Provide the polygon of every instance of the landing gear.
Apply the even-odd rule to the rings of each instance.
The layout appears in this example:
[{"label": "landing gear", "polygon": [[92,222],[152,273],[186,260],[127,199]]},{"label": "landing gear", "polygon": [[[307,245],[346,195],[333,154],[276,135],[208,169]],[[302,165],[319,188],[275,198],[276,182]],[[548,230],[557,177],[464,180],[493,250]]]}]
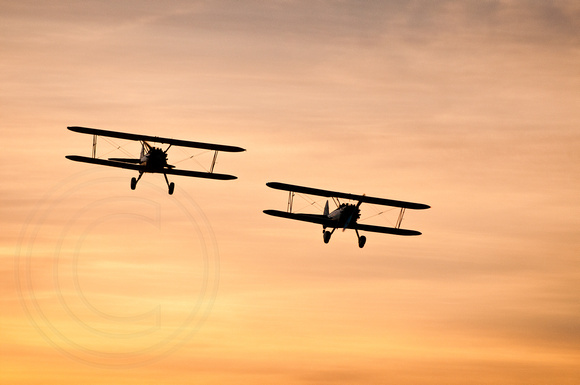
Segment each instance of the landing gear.
[{"label": "landing gear", "polygon": [[175,185],[173,182],[169,183],[168,179],[166,174],[164,174],[165,179],[168,186],[168,191],[169,195],[172,195],[174,191]]},{"label": "landing gear", "polygon": [[358,229],[355,229],[356,234],[358,238],[358,242],[359,248],[363,248],[366,242],[366,237],[364,236],[360,236],[358,232]]},{"label": "landing gear", "polygon": [[363,248],[366,242],[366,237],[364,236],[360,236],[360,239],[359,237],[358,242],[359,248]]},{"label": "landing gear", "polygon": [[[323,228],[323,240],[325,244],[329,243],[330,239],[336,228],[333,228],[332,231],[327,231],[326,228]],[[358,244],[359,248],[363,248],[366,242],[366,238],[363,234],[363,236],[359,235],[358,231],[359,230],[355,229],[358,239]]]},{"label": "landing gear", "polygon": [[141,173],[140,173],[138,178],[133,177],[131,180],[131,189],[134,190],[135,190],[136,186],[138,182],[141,178],[143,174]]},{"label": "landing gear", "polygon": [[336,229],[335,227],[332,231],[325,231],[327,230],[323,229],[323,239],[325,244],[329,243],[331,236]]},{"label": "landing gear", "polygon": [[[175,185],[172,181],[171,183],[169,182],[166,174],[164,174],[164,176],[168,186],[168,191],[169,195],[172,195],[174,191],[175,187]],[[144,173],[140,173],[138,177],[138,178],[133,177],[131,180],[131,189],[134,190],[135,190],[138,182],[141,178],[143,174]]]}]

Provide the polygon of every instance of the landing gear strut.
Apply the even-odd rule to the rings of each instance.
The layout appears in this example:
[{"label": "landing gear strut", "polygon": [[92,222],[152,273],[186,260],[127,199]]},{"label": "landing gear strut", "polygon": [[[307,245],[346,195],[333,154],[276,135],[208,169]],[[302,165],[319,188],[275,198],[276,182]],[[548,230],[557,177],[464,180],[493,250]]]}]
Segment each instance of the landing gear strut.
[{"label": "landing gear strut", "polygon": [[175,185],[173,182],[169,182],[166,174],[164,174],[165,179],[168,186],[168,191],[169,195],[172,195],[174,191]]},{"label": "landing gear strut", "polygon": [[133,177],[131,180],[131,189],[134,190],[135,190],[136,186],[138,182],[141,178],[143,174],[144,173],[140,173],[138,178]]}]

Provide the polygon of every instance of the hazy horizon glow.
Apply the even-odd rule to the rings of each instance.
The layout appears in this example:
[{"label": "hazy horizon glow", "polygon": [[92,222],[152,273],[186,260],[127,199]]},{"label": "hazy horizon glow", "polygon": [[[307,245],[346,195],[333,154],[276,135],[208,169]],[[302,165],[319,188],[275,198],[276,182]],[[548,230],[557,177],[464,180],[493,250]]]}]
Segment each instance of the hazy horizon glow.
[{"label": "hazy horizon glow", "polygon": [[[580,236],[580,71],[580,6],[574,1],[543,2],[534,0],[373,2],[335,1],[253,1],[79,2],[60,0],[45,3],[0,1],[0,102],[2,109],[0,277],[2,309],[0,313],[0,383],[5,384],[132,383],[427,384],[576,384],[580,376]],[[74,125],[241,146],[248,152],[219,155],[216,171],[237,175],[240,179],[226,182],[174,177],[176,194],[169,196],[162,176],[146,174],[134,192],[128,187],[132,172],[71,162],[64,155],[90,155],[92,138],[65,130]],[[402,226],[424,232],[419,238],[368,234],[365,249],[358,249],[354,232],[336,232],[326,246],[319,226],[265,216],[262,209],[285,209],[287,194],[265,187],[269,180],[430,204],[431,210],[407,213]],[[211,153],[171,148],[169,161],[181,167],[204,171],[211,163]],[[98,142],[99,156],[138,154],[139,146],[117,140]],[[362,218],[373,224],[393,226],[398,212],[363,205]],[[318,212],[326,200],[295,198],[295,210]]]}]

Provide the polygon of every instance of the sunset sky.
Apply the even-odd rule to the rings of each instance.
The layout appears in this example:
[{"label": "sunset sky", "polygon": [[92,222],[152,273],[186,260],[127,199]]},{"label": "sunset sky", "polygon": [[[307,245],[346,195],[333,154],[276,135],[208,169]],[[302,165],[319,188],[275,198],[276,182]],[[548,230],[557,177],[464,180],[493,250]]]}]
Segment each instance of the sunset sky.
[{"label": "sunset sky", "polygon": [[[0,1],[0,173],[1,183],[0,224],[0,384],[578,384],[580,377],[580,4],[577,0],[369,1],[142,1]],[[177,188],[171,197],[162,175],[145,174],[134,192],[129,183],[136,172],[73,162],[64,155],[91,155],[92,137],[66,130],[73,125],[245,147],[244,153],[220,153],[215,171],[239,176],[230,182],[172,176]],[[321,226],[266,216],[263,209],[286,209],[287,193],[265,187],[269,180],[427,204],[432,209],[407,212],[401,227],[422,231],[421,237],[402,237],[367,232],[367,245],[359,250],[354,231],[335,231],[329,244],[323,244]],[[185,169],[208,170],[213,155],[206,151],[172,147],[168,162]],[[140,145],[126,141],[98,139],[98,157],[138,156]],[[364,223],[393,227],[398,212],[382,206],[362,205]],[[326,199],[296,195],[294,210],[320,213]]]}]

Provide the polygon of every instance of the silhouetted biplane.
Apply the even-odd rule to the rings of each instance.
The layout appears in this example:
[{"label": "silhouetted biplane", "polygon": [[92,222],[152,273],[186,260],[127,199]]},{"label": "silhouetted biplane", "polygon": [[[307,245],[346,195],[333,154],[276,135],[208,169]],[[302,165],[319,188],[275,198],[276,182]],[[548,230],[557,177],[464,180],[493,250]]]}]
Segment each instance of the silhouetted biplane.
[{"label": "silhouetted biplane", "polygon": [[[420,210],[431,208],[424,204],[401,201],[351,194],[281,183],[275,182],[270,182],[266,185],[272,188],[289,192],[287,211],[271,210],[263,210],[266,214],[279,217],[319,224],[323,226],[323,241],[328,243],[332,235],[337,228],[348,229],[354,229],[358,238],[358,244],[360,248],[364,247],[366,240],[365,236],[359,234],[359,230],[405,236],[420,235],[420,231],[401,229],[400,226],[406,209]],[[366,203],[401,208],[395,227],[386,227],[357,223],[360,216],[360,207],[362,203]],[[332,198],[337,205],[336,209],[330,212],[328,199],[322,214],[292,213],[293,198],[295,193],[301,193]],[[356,204],[340,203],[339,198],[358,201]],[[325,230],[331,227],[331,231]]]},{"label": "silhouetted biplane", "polygon": [[[160,173],[164,175],[168,188],[169,194],[173,193],[175,185],[169,182],[167,175],[178,175],[190,177],[224,180],[237,179],[233,175],[213,173],[218,152],[241,152],[246,150],[239,147],[224,145],[189,141],[152,136],[135,134],[74,126],[67,129],[75,132],[93,135],[93,148],[92,157],[73,155],[65,156],[70,160],[138,171],[140,176],[131,178],[131,189],[135,189],[138,182],[144,173]],[[173,146],[188,147],[215,151],[209,172],[176,169],[173,165],[167,163],[167,151]],[[98,136],[123,139],[142,142],[140,158],[115,158],[101,159],[96,157],[96,145]],[[152,146],[149,142],[168,144],[169,145],[165,150]]]}]

